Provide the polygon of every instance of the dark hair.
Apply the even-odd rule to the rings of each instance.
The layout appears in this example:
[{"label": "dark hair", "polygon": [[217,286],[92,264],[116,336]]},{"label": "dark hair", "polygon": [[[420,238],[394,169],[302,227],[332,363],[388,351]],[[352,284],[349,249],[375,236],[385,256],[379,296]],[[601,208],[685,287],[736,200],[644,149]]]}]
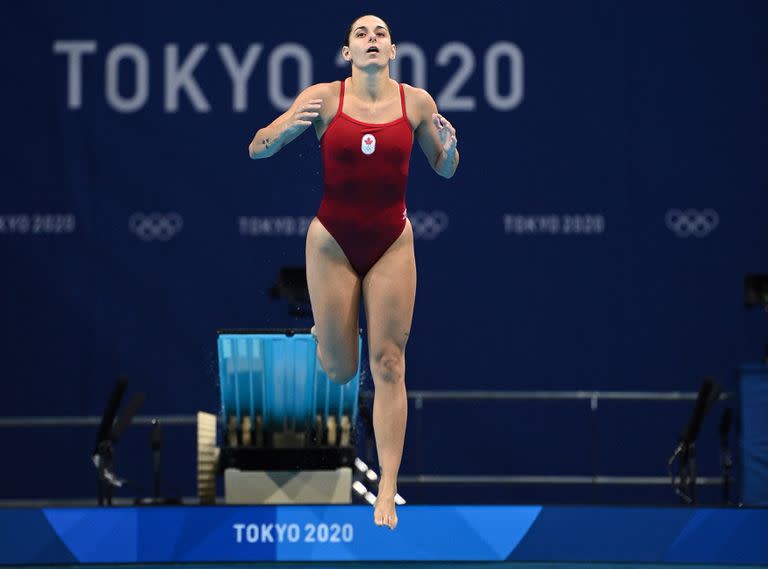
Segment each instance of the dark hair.
[{"label": "dark hair", "polygon": [[[348,28],[343,42],[341,47],[349,46],[349,38],[353,30],[354,24],[361,18],[367,15],[374,15],[372,14],[363,14],[351,22]],[[385,24],[389,33],[391,42],[395,44],[391,29],[388,23],[379,17]]]}]

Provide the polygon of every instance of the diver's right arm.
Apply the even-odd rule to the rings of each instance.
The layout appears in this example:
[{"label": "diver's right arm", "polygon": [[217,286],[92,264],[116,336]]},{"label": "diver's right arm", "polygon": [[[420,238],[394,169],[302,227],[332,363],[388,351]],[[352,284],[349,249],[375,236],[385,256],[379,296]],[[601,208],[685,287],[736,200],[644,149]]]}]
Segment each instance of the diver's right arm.
[{"label": "diver's right arm", "polygon": [[258,130],[249,146],[249,155],[251,159],[267,158],[277,153],[280,149],[293,140],[316,121],[319,116],[322,100],[317,98],[311,98],[314,93],[311,86],[299,95],[291,107],[282,115],[276,119],[268,126]]}]

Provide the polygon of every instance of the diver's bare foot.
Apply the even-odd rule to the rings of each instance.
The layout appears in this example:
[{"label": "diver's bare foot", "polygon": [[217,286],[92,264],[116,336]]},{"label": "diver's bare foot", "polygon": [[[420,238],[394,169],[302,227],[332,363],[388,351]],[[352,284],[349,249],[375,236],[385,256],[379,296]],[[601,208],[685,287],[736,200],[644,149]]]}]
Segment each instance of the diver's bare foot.
[{"label": "diver's bare foot", "polygon": [[377,526],[386,526],[393,530],[397,527],[398,520],[395,508],[395,493],[388,494],[379,493],[376,500],[374,508],[374,521]]}]

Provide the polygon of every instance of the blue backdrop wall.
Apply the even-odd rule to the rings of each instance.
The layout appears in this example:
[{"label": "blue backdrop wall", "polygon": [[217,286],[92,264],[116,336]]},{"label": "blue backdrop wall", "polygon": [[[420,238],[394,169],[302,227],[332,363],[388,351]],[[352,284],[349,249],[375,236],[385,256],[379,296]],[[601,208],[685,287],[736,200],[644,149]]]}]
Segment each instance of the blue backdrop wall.
[{"label": "blue backdrop wall", "polygon": [[[283,111],[304,86],[349,75],[338,55],[343,34],[352,19],[370,10],[389,22],[400,51],[391,73],[398,80],[427,89],[457,129],[462,164],[451,181],[434,175],[417,145],[412,156],[407,204],[417,238],[418,292],[408,356],[407,385],[412,389],[522,389],[695,390],[706,373],[733,390],[738,364],[759,359],[766,336],[766,315],[743,308],[743,276],[766,270],[766,34],[768,7],[764,2],[474,1],[439,11],[432,3],[167,3],[19,2],[0,26],[3,50],[3,166],[0,172],[0,374],[0,415],[99,415],[118,372],[149,396],[142,413],[172,414],[217,409],[215,333],[218,328],[309,326],[268,293],[282,266],[303,266],[305,229],[318,207],[322,189],[318,141],[309,131],[270,160],[250,161],[246,149],[254,133]],[[599,441],[585,409],[573,404],[474,404],[432,404],[409,430],[403,473],[663,474],[663,461],[690,407],[618,406],[605,408]],[[29,467],[3,472],[5,497],[85,495],[93,489],[86,463],[94,432],[48,432],[40,454],[41,431],[5,430],[0,434]],[[175,484],[184,495],[194,492],[193,433],[170,434]],[[141,429],[123,443],[137,473],[148,470],[149,458]],[[714,441],[703,465],[716,471]],[[46,467],[62,465],[56,477]]]}]

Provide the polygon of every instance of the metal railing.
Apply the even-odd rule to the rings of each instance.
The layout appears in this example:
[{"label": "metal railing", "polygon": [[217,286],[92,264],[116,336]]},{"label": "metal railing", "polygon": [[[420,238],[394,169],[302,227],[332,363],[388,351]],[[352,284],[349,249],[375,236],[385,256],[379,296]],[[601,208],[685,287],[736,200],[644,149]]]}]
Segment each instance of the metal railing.
[{"label": "metal railing", "polygon": [[[677,402],[697,400],[697,392],[679,391],[631,391],[575,390],[550,391],[540,390],[522,391],[502,390],[416,390],[408,392],[408,398],[413,401],[417,410],[422,408],[424,401],[476,401],[480,400],[521,401],[588,401],[592,412],[597,410],[601,400],[614,401]],[[670,479],[666,476],[606,476],[600,475],[584,476],[562,475],[401,475],[398,480],[404,484],[447,485],[521,484],[526,485],[550,484],[561,485],[670,485]],[[100,424],[101,416],[32,416],[0,417],[0,428],[77,427],[92,427]],[[153,419],[159,419],[162,424],[169,426],[195,426],[198,418],[193,414],[176,414],[172,415],[137,415],[133,422],[140,425],[150,425]],[[697,477],[697,483],[703,485],[722,485],[722,477]],[[360,398],[367,400],[373,399],[373,391],[360,391]],[[733,398],[733,393],[721,393],[720,400],[727,400]]]},{"label": "metal railing", "polygon": [[[592,390],[564,391],[462,390],[421,390],[408,392],[408,399],[413,400],[418,407],[420,402],[431,400],[440,401],[452,400],[465,401],[488,400],[561,400],[588,401],[594,410],[600,400],[648,401],[670,402],[696,401],[697,392],[669,391],[612,391]],[[89,416],[22,416],[0,417],[0,428],[46,427],[55,426],[98,426],[101,416]],[[196,414],[174,414],[172,415],[138,415],[133,419],[133,424],[149,425],[153,419],[158,419],[165,425],[187,426],[196,424]],[[374,391],[360,391],[360,397],[369,400],[373,398]],[[719,398],[724,401],[733,397],[732,393],[722,393]]]}]

